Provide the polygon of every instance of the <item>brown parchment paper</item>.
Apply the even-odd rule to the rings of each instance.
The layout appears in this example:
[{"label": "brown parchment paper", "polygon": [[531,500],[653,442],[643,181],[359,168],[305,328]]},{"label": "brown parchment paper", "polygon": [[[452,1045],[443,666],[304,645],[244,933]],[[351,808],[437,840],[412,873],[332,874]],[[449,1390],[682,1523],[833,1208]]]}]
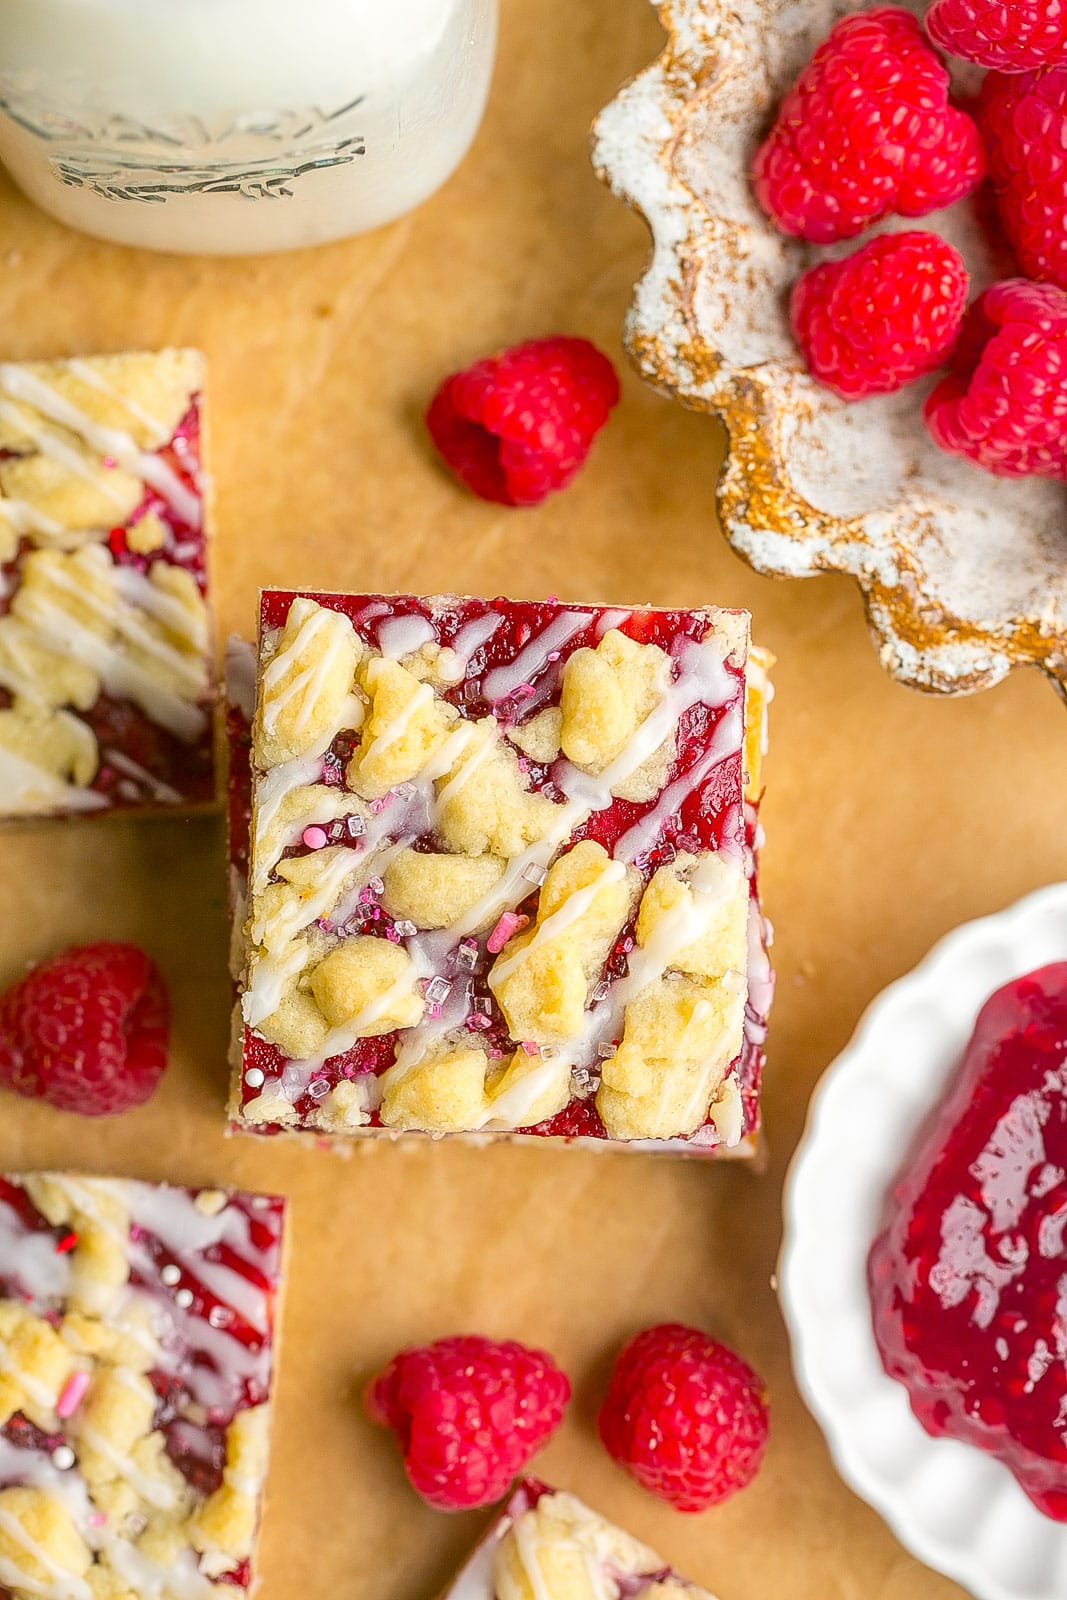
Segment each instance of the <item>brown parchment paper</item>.
[{"label": "brown parchment paper", "polygon": [[[995,909],[1067,871],[1067,726],[1062,705],[1034,673],[970,701],[930,701],[891,683],[878,669],[853,588],[840,578],[781,585],[755,577],[728,550],[714,526],[707,466],[719,448],[716,425],[665,402],[625,373],[623,403],[577,484],[537,511],[511,512],[475,502],[436,469],[419,427],[420,409],[440,376],[492,348],[536,333],[583,332],[618,358],[620,321],[647,248],[643,227],[599,187],[586,163],[587,128],[598,107],[660,48],[656,23],[642,0],[504,0],[501,54],[491,110],[472,155],[447,188],[414,216],[372,236],[298,255],[239,262],[155,257],[84,240],[46,219],[0,180],[0,352],[9,359],[191,342],[208,352],[217,502],[216,594],[222,630],[252,628],[258,586],[441,590],[750,607],[759,638],[778,653],[764,878],[779,977],[764,1108],[772,1161],[767,1174],[625,1154],[377,1144],[345,1156],[222,1133],[228,1001],[222,831],[218,821],[47,825],[0,838],[0,983],[64,944],[105,937],[141,941],[163,965],[176,1012],[172,1067],[154,1102],[133,1115],[98,1125],[0,1097],[0,1166],[52,1166],[281,1190],[292,1197],[292,1250],[268,1512],[261,1546],[262,1600],[431,1600],[488,1518],[433,1513],[408,1490],[392,1442],[363,1419],[357,1397],[363,1378],[402,1344],[468,1328],[545,1343],[574,1375],[577,1396],[567,1423],[536,1468],[628,1526],[727,1600],[948,1600],[961,1591],[918,1565],[836,1477],[819,1433],[797,1398],[773,1288],[782,1177],[813,1087],[871,997],[957,922]],[[699,1322],[736,1345],[769,1380],[774,1440],[758,1483],[720,1509],[686,1518],[634,1488],[601,1451],[591,1422],[613,1350],[640,1324],[671,1317]]]}]

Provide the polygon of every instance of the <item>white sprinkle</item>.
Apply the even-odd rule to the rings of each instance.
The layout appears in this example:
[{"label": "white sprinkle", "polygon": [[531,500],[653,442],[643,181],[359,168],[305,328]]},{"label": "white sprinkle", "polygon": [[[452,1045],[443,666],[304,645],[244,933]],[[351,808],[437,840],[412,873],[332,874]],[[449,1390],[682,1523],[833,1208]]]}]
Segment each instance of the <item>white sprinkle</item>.
[{"label": "white sprinkle", "polygon": [[244,1080],[247,1086],[251,1088],[258,1088],[262,1086],[265,1080],[265,1074],[260,1068],[252,1067],[246,1071]]},{"label": "white sprinkle", "polygon": [[68,1470],[75,1465],[76,1458],[74,1450],[68,1445],[64,1444],[55,1448],[51,1454],[52,1464],[59,1470]]},{"label": "white sprinkle", "polygon": [[170,1287],[177,1285],[180,1281],[181,1275],[181,1270],[177,1265],[169,1264],[162,1268],[160,1275],[163,1284]]},{"label": "white sprinkle", "polygon": [[189,1308],[193,1304],[194,1296],[192,1291],[187,1288],[179,1289],[175,1296],[175,1302],[180,1308],[185,1309]]}]

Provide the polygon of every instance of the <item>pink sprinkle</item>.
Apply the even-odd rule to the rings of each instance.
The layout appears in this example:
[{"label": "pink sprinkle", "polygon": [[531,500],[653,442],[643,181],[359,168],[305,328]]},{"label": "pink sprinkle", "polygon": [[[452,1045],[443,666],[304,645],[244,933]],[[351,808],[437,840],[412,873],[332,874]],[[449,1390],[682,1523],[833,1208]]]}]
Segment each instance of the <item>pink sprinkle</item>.
[{"label": "pink sprinkle", "polygon": [[112,469],[118,465],[116,458],[110,455],[104,455],[102,458],[102,463],[105,468]]},{"label": "pink sprinkle", "polygon": [[523,915],[512,912],[507,912],[502,915],[493,929],[487,941],[487,949],[492,955],[500,952],[511,937],[527,925],[529,918]]},{"label": "pink sprinkle", "polygon": [[376,815],[384,811],[390,802],[391,796],[388,795],[383,797],[375,799],[370,802],[370,809],[372,813]]},{"label": "pink sprinkle", "polygon": [[328,841],[328,836],[325,830],[319,826],[310,826],[302,833],[302,842],[311,850],[318,850],[324,847]]},{"label": "pink sprinkle", "polygon": [[88,1520],[90,1525],[97,1528],[105,1526],[108,1519],[107,1514],[101,1511],[94,1511],[89,1514]]},{"label": "pink sprinkle", "polygon": [[474,1031],[484,1031],[490,1029],[492,1025],[490,1017],[475,1013],[471,1013],[466,1019],[466,1025],[469,1030]]},{"label": "pink sprinkle", "polygon": [[529,1056],[538,1055],[540,1048],[538,1044],[532,1041],[523,1041],[521,1045],[522,1050]]},{"label": "pink sprinkle", "polygon": [[73,1415],[82,1401],[89,1385],[89,1374],[84,1371],[75,1371],[67,1381],[57,1401],[56,1411],[59,1418],[66,1419]]}]

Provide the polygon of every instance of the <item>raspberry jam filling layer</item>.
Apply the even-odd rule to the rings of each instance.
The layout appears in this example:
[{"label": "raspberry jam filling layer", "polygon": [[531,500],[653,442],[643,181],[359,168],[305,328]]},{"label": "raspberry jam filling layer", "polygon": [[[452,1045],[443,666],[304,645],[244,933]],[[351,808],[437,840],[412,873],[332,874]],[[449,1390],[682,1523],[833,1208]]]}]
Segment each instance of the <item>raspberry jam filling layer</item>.
[{"label": "raspberry jam filling layer", "polygon": [[[656,645],[668,656],[677,680],[708,633],[709,612],[617,611],[495,599],[455,599],[434,603],[411,597],[314,595],[306,598],[347,616],[364,645],[396,660],[427,647],[452,653],[450,676],[435,692],[458,716],[457,726],[492,717],[504,739],[544,713],[560,712],[564,667],[577,650],[593,650],[611,628],[640,645]],[[646,889],[657,870],[683,856],[722,852],[747,863],[751,887],[753,946],[762,972],[767,968],[755,895],[755,806],[745,803],[741,748],[746,689],[744,662],[730,656],[720,662],[713,691],[679,697],[674,757],[655,794],[639,801],[599,794],[588,807],[576,802],[583,775],[561,755],[517,754],[525,789],[554,803],[563,819],[574,817],[565,848],[588,840],[632,867]],[[428,1020],[444,1015],[498,1063],[517,1047],[489,981],[495,958],[509,938],[535,924],[545,867],[531,861],[501,917],[476,933],[435,941],[434,971],[424,982]],[[329,846],[352,851],[354,861],[401,846],[416,853],[441,851],[432,807],[417,783],[401,783],[367,807],[354,792],[351,813],[344,806],[349,761],[361,735],[343,728],[326,750],[315,773],[302,772],[302,781],[322,783],[337,795],[331,818],[303,829],[282,853],[281,862],[312,855]],[[244,1030],[240,1104],[258,1101],[265,1085],[279,1083],[299,1122],[315,1127],[315,1111],[340,1082],[385,1073],[396,1062],[403,1038],[398,1031],[357,1039],[341,1051],[305,1067],[247,1025]],[[608,1138],[593,1098],[603,1057],[613,1052],[612,1030],[590,1028],[587,1046],[575,1062],[573,1099],[558,1115],[515,1130],[564,1137]],[[372,869],[339,921],[333,914],[317,923],[327,937],[371,936],[402,946],[415,938],[416,926],[391,916],[383,902],[383,877]],[[744,1042],[730,1069],[740,1085],[740,1138],[755,1128],[768,984],[751,985]],[[245,838],[251,785],[243,713],[230,706],[231,864],[239,878],[246,866]],[[603,1010],[628,975],[635,946],[636,904],[605,958],[591,1001]],[[263,598],[262,627],[268,635],[286,622],[295,594],[270,590]],[[520,1048],[550,1060],[558,1047],[520,1044]],[[380,1113],[372,1107],[366,1125],[381,1126]],[[259,1118],[256,1131],[271,1131],[270,1120]],[[708,1144],[718,1142],[710,1123]]]},{"label": "raspberry jam filling layer", "polygon": [[1067,962],[1041,968],[1002,987],[983,1006],[953,1085],[892,1192],[889,1218],[870,1255],[869,1276],[876,1337],[886,1371],[906,1386],[913,1410],[928,1432],[970,1443],[1004,1461],[1040,1511],[1061,1522],[1067,1519]]},{"label": "raspberry jam filling layer", "polygon": [[[194,1516],[226,1495],[224,1469],[255,1505],[265,1460],[247,1456],[235,1467],[234,1426],[270,1399],[275,1305],[281,1266],[284,1201],[273,1197],[49,1175],[23,1179],[0,1177],[0,1400],[0,1507],[7,1490],[27,1486],[43,1496],[42,1525],[55,1519],[46,1502],[55,1501],[89,1551],[139,1594],[163,1592],[155,1558],[137,1542],[153,1516],[189,1518],[190,1510],[169,1476],[154,1464],[157,1447],[189,1488]],[[183,1552],[180,1592],[198,1600],[220,1582],[244,1589],[250,1583],[249,1551],[199,1542],[213,1560]],[[32,1566],[19,1583],[5,1571],[0,1547],[0,1595],[34,1593]],[[121,1405],[127,1388],[136,1396],[146,1394],[140,1434]],[[12,1500],[7,1517],[36,1515]],[[71,1600],[89,1591],[71,1575]]]}]

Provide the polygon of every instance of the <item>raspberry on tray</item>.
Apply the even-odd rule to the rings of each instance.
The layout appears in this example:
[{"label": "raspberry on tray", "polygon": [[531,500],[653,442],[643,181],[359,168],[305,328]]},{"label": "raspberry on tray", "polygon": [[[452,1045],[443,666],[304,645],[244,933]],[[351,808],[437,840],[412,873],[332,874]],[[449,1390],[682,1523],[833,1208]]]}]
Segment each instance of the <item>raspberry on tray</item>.
[{"label": "raspberry on tray", "polygon": [[95,1600],[118,1595],[130,1600],[180,1594],[184,1600],[237,1600],[248,1591],[267,1460],[273,1329],[281,1264],[284,1201],[266,1196],[52,1174],[0,1177],[0,1592],[16,1600]]},{"label": "raspberry on tray", "polygon": [[204,504],[200,442],[201,355],[188,349],[0,366],[0,818],[199,806],[216,799],[210,623],[206,599]]},{"label": "raspberry on tray", "polygon": [[[250,1131],[312,1130],[322,1135],[500,1133],[748,1154],[755,1148],[762,1049],[772,984],[756,890],[755,856],[767,658],[749,647],[748,614],[712,608],[668,611],[461,598],[264,593],[251,759],[231,716],[235,776],[247,772],[250,795],[231,788],[231,859],[244,935],[231,1118]],[[247,852],[247,899],[239,892]]]},{"label": "raspberry on tray", "polygon": [[708,1592],[680,1575],[653,1550],[597,1514],[568,1492],[554,1489],[532,1478],[520,1482],[501,1513],[441,1600],[531,1600],[535,1596],[551,1596],[553,1600],[596,1600],[608,1594],[633,1600],[714,1600]]}]

